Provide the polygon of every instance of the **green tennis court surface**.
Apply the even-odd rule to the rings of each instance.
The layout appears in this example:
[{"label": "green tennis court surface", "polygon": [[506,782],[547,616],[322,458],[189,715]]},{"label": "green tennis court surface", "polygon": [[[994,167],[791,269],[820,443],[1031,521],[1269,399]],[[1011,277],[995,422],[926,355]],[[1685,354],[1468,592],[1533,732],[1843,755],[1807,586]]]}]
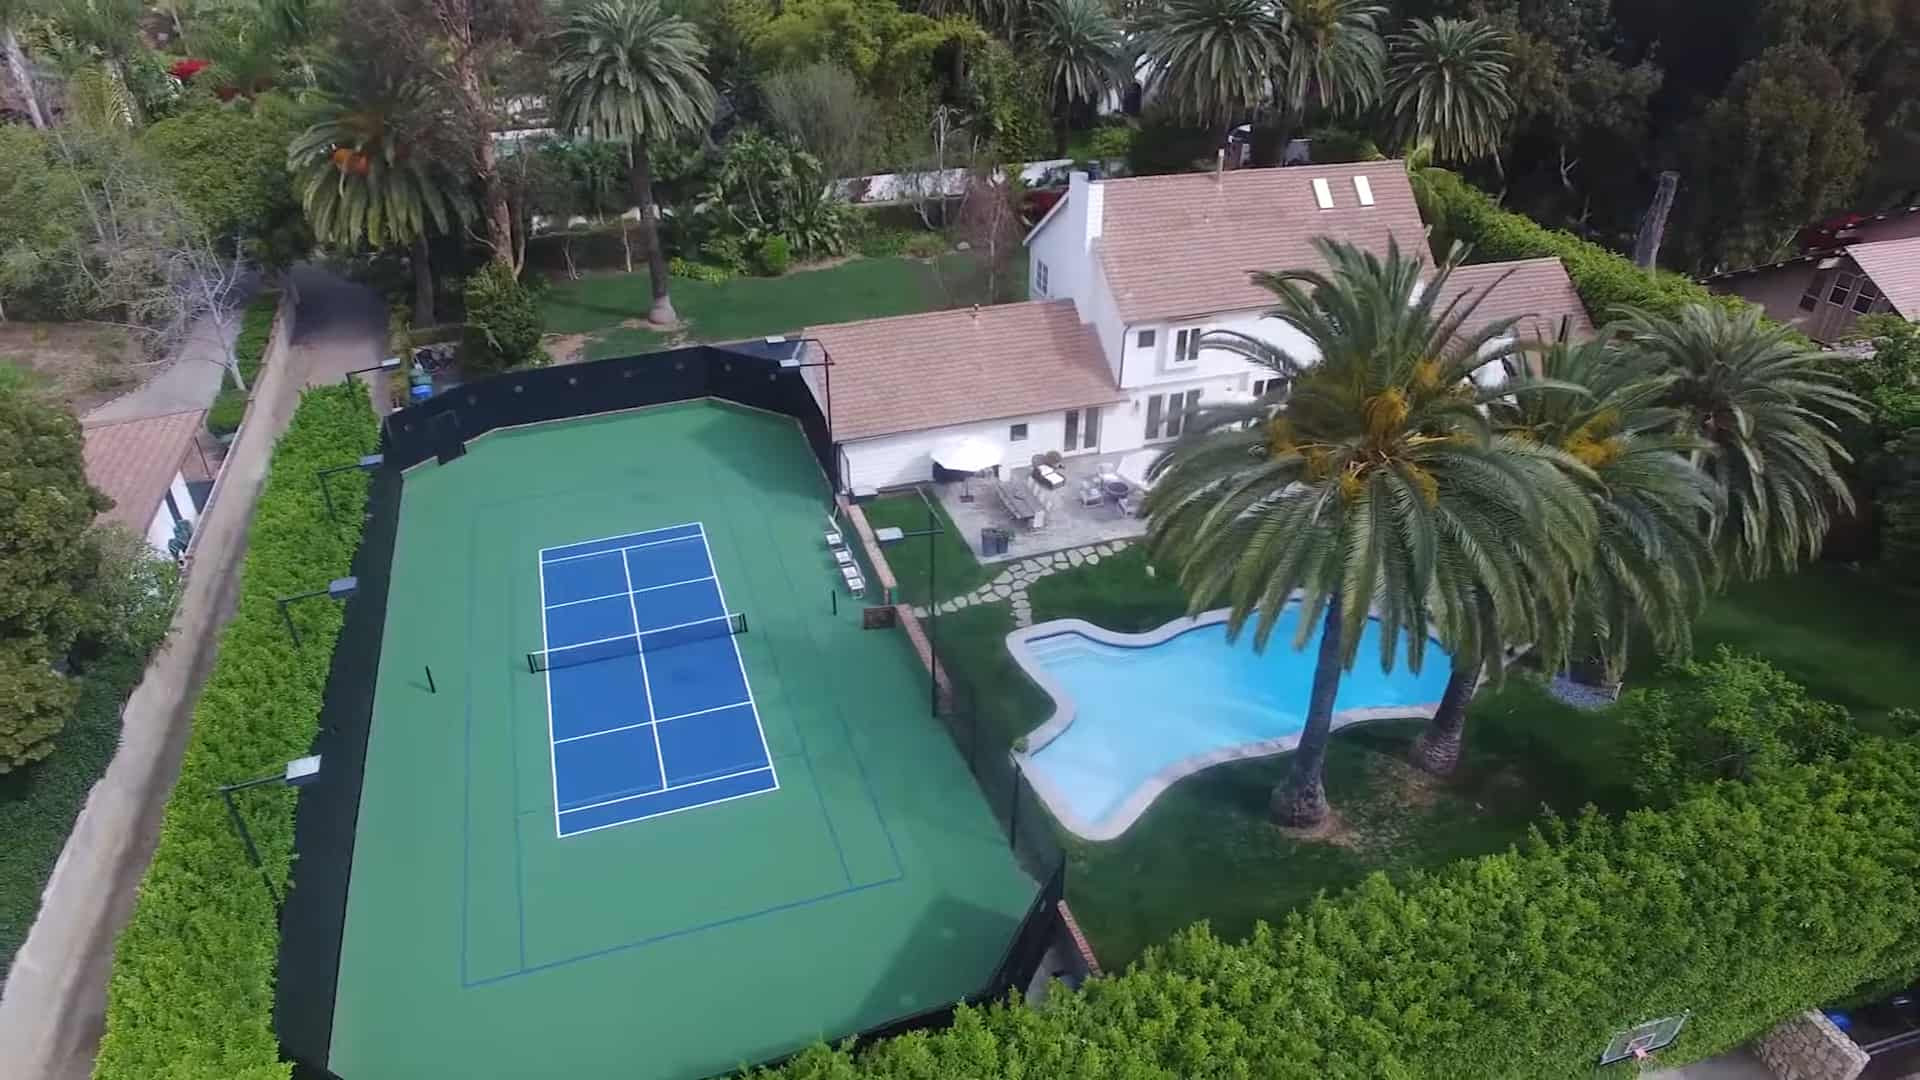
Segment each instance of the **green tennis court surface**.
[{"label": "green tennis court surface", "polygon": [[[824,544],[826,484],[796,425],[786,418],[705,401],[497,432],[473,442],[464,459],[413,469],[405,482],[342,947],[330,1069],[345,1080],[456,1077],[640,1080],[707,1075],[954,1001],[986,983],[1035,895],[950,740],[926,713],[926,674],[897,630],[862,630],[857,602],[828,603],[839,579]],[[542,550],[699,522],[726,606],[746,615],[751,629],[735,638],[778,788],[560,837],[556,831],[555,748],[545,678],[529,672],[528,653],[543,648]],[[677,773],[702,750],[686,750],[662,772]],[[655,674],[654,698],[672,692],[671,675]],[[636,737],[607,741],[632,751],[651,745]],[[587,760],[569,768],[589,777],[605,763]],[[642,609],[646,585],[622,583]],[[646,764],[636,792],[662,774]]]}]

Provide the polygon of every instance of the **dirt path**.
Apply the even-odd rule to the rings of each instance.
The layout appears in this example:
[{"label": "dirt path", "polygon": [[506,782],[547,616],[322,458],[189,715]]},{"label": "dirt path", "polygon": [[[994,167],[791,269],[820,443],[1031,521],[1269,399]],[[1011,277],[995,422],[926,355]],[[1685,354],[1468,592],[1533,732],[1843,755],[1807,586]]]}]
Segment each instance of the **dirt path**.
[{"label": "dirt path", "polygon": [[239,321],[237,317],[224,330],[206,318],[197,323],[178,355],[143,385],[88,412],[83,419],[86,424],[110,423],[208,409],[217,396],[225,376],[224,359],[231,341],[238,333]]},{"label": "dirt path", "polygon": [[155,847],[162,809],[177,777],[194,704],[215,656],[219,634],[234,610],[247,532],[274,443],[289,422],[304,385],[338,381],[349,370],[376,362],[384,339],[384,320],[375,297],[371,324],[366,316],[370,294],[341,282],[316,279],[304,286],[290,344],[266,369],[208,509],[197,529],[197,544],[167,644],[155,657],[123,710],[122,743],[102,780],[93,788],[44,893],[42,910],[14,963],[0,1002],[0,1072],[10,1080],[86,1080],[102,1030],[114,940],[130,916],[135,894]]}]

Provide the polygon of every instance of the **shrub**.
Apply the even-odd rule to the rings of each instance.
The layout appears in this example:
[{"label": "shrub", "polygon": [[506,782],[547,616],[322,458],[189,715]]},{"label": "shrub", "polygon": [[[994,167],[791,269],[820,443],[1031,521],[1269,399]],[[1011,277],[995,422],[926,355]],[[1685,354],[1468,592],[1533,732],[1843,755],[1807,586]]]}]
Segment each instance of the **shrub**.
[{"label": "shrub", "polygon": [[1375,142],[1366,133],[1338,127],[1326,127],[1309,132],[1311,161],[1315,164],[1360,162],[1380,160],[1383,156]]},{"label": "shrub", "polygon": [[244,417],[248,401],[247,394],[230,385],[224,385],[217,395],[205,418],[205,427],[210,434],[220,438],[229,435],[237,431]]},{"label": "shrub", "polygon": [[1136,135],[1135,128],[1122,124],[1102,126],[1092,133],[1088,143],[1088,153],[1094,159],[1101,162],[1125,161],[1129,158]]},{"label": "shrub", "polygon": [[468,279],[465,289],[466,322],[462,340],[462,364],[473,372],[487,374],[544,362],[545,355],[539,344],[542,331],[540,310],[531,290],[518,280],[512,269],[491,261]]},{"label": "shrub", "polygon": [[1757,784],[1719,784],[1667,811],[1639,811],[1618,822],[1591,811],[1573,822],[1553,822],[1521,848],[1395,882],[1378,873],[1340,897],[1320,900],[1240,943],[1222,943],[1203,924],[1183,932],[1121,975],[1092,980],[1078,992],[1053,994],[1041,1010],[1010,1003],[962,1011],[952,1029],[880,1041],[855,1058],[848,1049],[815,1046],[768,1075],[794,1080],[911,1080],[922,1077],[1013,1076],[1081,1078],[1263,1077],[1272,1080],[1349,1080],[1465,1076],[1493,1080],[1588,1077],[1609,1033],[1647,1019],[1691,1010],[1689,1025],[1660,1063],[1678,1064],[1729,1049],[1797,1010],[1832,1000],[1881,977],[1920,970],[1920,743],[1873,740],[1843,763],[1790,767]]},{"label": "shrub", "polygon": [[[275,600],[348,573],[361,528],[366,478],[352,471],[329,481],[339,521],[328,519],[314,476],[317,469],[350,461],[376,449],[377,428],[364,387],[331,386],[307,391],[275,450],[249,533],[236,613],[222,635],[218,655],[195,710],[181,772],[161,822],[159,842],[128,925],[117,943],[103,1038],[93,1073],[100,1080],[145,1080],[158,1076],[242,1078],[285,1077],[272,1022],[278,932],[275,907],[235,836],[213,791],[218,785],[274,772],[286,761],[307,752],[317,731],[322,692],[343,615],[339,604],[311,603],[291,607],[304,644],[296,649],[281,622]],[[267,872],[284,892],[292,856],[294,803],[290,790],[275,788],[246,792],[243,807]]]},{"label": "shrub", "polygon": [[1559,257],[1587,309],[1598,321],[1608,318],[1613,310],[1626,305],[1670,317],[1691,303],[1719,303],[1736,310],[1746,304],[1738,297],[1716,295],[1686,277],[1666,271],[1645,272],[1627,258],[1564,231],[1549,229],[1522,215],[1502,209],[1492,198],[1451,172],[1427,168],[1416,185],[1423,215],[1432,229],[1433,251],[1444,254],[1455,240],[1469,244],[1473,261],[1491,262],[1550,256]]},{"label": "shrub", "polygon": [[777,276],[786,272],[790,267],[792,260],[791,246],[784,236],[774,235],[763,238],[759,243],[755,255],[756,268],[765,276]]},{"label": "shrub", "polygon": [[1200,127],[1187,127],[1170,114],[1156,113],[1144,122],[1130,143],[1127,159],[1128,172],[1136,176],[1189,172],[1213,167],[1218,139],[1217,132]]},{"label": "shrub", "polygon": [[1617,706],[1631,736],[1637,758],[1634,784],[1642,798],[1659,801],[1676,797],[1697,783],[1719,779],[1747,779],[1785,765],[1844,756],[1857,734],[1846,708],[1812,698],[1804,689],[1766,661],[1721,646],[1710,663],[1683,663],[1675,669],[1684,679],[1676,688],[1632,690]]},{"label": "shrub", "polygon": [[947,253],[952,248],[945,235],[935,232],[914,232],[907,237],[902,246],[902,253],[908,257],[926,259],[936,258]]},{"label": "shrub", "polygon": [[669,264],[669,271],[671,276],[688,280],[710,283],[721,283],[732,279],[738,275],[725,267],[692,261],[679,257],[674,257]]},{"label": "shrub", "polygon": [[244,312],[235,343],[235,357],[242,376],[251,387],[261,368],[269,345],[279,304],[278,293],[263,293],[250,302]]}]

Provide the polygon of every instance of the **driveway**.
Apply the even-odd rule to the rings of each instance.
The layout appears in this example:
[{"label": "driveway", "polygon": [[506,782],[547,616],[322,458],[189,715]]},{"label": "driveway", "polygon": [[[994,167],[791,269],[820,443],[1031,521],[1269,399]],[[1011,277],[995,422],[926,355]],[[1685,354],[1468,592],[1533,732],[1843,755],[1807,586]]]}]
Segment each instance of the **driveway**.
[{"label": "driveway", "polygon": [[215,399],[225,376],[224,364],[228,347],[238,332],[238,317],[224,330],[207,318],[197,323],[181,351],[152,378],[137,388],[92,410],[82,420],[87,425],[112,423],[208,409]]},{"label": "driveway", "polygon": [[130,916],[135,894],[152,856],[165,803],[179,772],[195,702],[215,657],[219,636],[236,603],[248,527],[275,442],[290,420],[304,386],[338,381],[348,370],[376,362],[385,344],[385,314],[377,294],[317,271],[297,272],[299,304],[288,349],[266,368],[197,533],[197,547],[166,644],[155,656],[122,712],[122,746],[91,792],[44,893],[42,910],[14,963],[0,1001],[0,1070],[8,1080],[87,1080],[103,1027],[114,941]]}]

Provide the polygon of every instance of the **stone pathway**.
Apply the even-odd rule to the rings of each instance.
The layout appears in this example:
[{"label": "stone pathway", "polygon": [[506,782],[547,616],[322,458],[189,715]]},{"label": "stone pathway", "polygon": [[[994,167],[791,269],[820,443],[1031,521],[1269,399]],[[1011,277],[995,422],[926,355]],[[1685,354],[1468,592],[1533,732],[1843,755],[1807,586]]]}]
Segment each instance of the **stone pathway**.
[{"label": "stone pathway", "polygon": [[[1083,565],[1093,565],[1128,548],[1131,544],[1126,539],[1107,542],[1043,554],[1011,563],[995,578],[971,592],[934,605],[933,610],[943,615],[980,604],[1011,602],[1017,628],[1030,626],[1033,620],[1028,590],[1033,583],[1047,576]],[[913,609],[916,616],[924,618],[930,613],[926,606],[917,606]]]}]

